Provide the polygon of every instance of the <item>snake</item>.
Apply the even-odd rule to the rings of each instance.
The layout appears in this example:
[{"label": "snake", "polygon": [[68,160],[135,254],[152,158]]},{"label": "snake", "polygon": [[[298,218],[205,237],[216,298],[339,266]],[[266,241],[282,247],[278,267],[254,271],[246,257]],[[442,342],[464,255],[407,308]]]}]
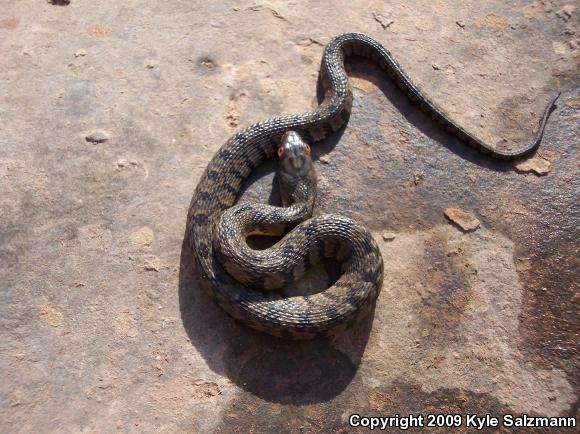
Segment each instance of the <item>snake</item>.
[{"label": "snake", "polygon": [[[316,179],[311,156],[310,145],[321,141],[346,125],[352,108],[353,95],[345,69],[344,60],[350,56],[362,56],[376,63],[414,103],[444,129],[478,151],[497,159],[512,160],[529,155],[540,144],[548,118],[560,93],[551,97],[540,120],[538,130],[529,142],[518,150],[499,150],[485,143],[456,123],[422,93],[392,56],[378,41],[363,33],[347,33],[334,37],[324,48],[319,77],[325,96],[316,109],[298,114],[276,116],[253,124],[231,136],[212,158],[198,182],[191,201],[186,222],[186,239],[201,286],[210,297],[234,319],[256,330],[287,339],[307,339],[322,336],[334,336],[371,312],[382,287],[384,264],[378,245],[366,228],[349,218],[331,214],[312,216],[316,193]],[[236,204],[244,182],[257,167],[277,155],[282,206],[253,203]],[[286,296],[280,289],[300,278],[311,267],[324,258],[332,258],[340,264],[341,276],[328,288],[313,294]],[[283,236],[269,249],[255,250],[248,246],[247,237],[255,234]]]}]

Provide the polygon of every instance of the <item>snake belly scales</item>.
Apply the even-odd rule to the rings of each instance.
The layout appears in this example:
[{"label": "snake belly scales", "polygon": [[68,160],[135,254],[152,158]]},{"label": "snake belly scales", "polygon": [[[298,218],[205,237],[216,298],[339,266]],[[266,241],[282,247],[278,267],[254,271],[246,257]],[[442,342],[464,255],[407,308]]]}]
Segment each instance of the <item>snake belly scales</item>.
[{"label": "snake belly scales", "polygon": [[[383,261],[377,245],[368,231],[350,219],[333,215],[316,216],[298,224],[299,218],[310,218],[314,200],[308,199],[304,206],[276,207],[263,204],[245,204],[234,206],[244,181],[262,162],[275,156],[282,136],[290,130],[297,131],[306,142],[313,143],[322,140],[345,125],[349,117],[353,96],[344,68],[344,57],[355,55],[371,59],[394,80],[402,91],[437,123],[469,145],[494,158],[509,160],[527,155],[537,147],[542,137],[545,125],[559,93],[550,99],[541,119],[538,131],[529,143],[517,151],[499,151],[484,143],[451,120],[422,94],[384,47],[371,37],[360,33],[348,33],[336,37],[325,47],[319,76],[325,91],[324,101],[313,111],[271,118],[254,124],[232,136],[218,151],[208,165],[197,186],[190,205],[187,222],[186,235],[202,287],[221,307],[237,320],[255,329],[285,338],[309,338],[337,333],[370,310],[379,294],[383,277]],[[254,269],[249,259],[249,268],[234,279],[219,259],[215,247],[227,243],[244,248],[238,255],[247,259],[248,248],[239,230],[240,225],[254,233],[268,232],[268,224],[279,232],[292,228],[290,232],[270,249],[252,253],[267,262],[260,270]],[[304,296],[284,297],[276,288],[290,282],[323,257],[334,257],[341,265],[342,274],[335,284],[321,292]],[[221,223],[221,231],[215,228],[227,212],[235,223]]]}]

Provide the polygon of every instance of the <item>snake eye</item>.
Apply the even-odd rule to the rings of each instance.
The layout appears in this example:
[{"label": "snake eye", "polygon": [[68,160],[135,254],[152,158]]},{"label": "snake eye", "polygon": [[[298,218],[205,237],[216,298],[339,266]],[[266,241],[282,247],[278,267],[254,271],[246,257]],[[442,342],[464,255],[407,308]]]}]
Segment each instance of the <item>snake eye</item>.
[{"label": "snake eye", "polygon": [[277,153],[279,158],[282,158],[284,154],[284,149],[282,146],[278,148]]}]

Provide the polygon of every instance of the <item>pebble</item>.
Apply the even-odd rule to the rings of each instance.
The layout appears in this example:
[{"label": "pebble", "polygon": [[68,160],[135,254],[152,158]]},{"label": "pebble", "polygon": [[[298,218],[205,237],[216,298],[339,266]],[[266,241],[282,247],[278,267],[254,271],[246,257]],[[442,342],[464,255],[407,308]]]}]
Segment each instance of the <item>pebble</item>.
[{"label": "pebble", "polygon": [[461,209],[451,207],[446,209],[444,213],[447,218],[451,221],[456,224],[465,231],[472,231],[476,229],[480,226],[480,221],[471,214]]},{"label": "pebble", "polygon": [[551,170],[551,165],[550,161],[540,157],[533,157],[533,158],[520,162],[515,165],[516,170],[526,173],[528,172],[532,172],[539,176],[547,175]]},{"label": "pebble", "polygon": [[373,17],[375,21],[379,23],[383,29],[388,29],[395,21],[378,12],[373,12]]},{"label": "pebble", "polygon": [[121,159],[117,161],[117,166],[120,168],[122,168],[130,166],[138,166],[138,162],[133,160],[132,160]]},{"label": "pebble", "polygon": [[105,132],[100,130],[96,130],[88,134],[85,138],[87,142],[94,143],[103,143],[109,140],[109,135]]},{"label": "pebble", "polygon": [[145,68],[149,69],[153,69],[158,66],[158,62],[150,59],[145,62]]},{"label": "pebble", "polygon": [[384,241],[390,241],[395,239],[396,238],[396,234],[392,232],[386,231],[382,233],[382,237]]},{"label": "pebble", "polygon": [[160,270],[160,260],[158,257],[154,256],[150,256],[150,257],[146,259],[142,265],[144,270],[149,271],[153,271],[158,273]]},{"label": "pebble", "polygon": [[413,172],[413,182],[415,185],[419,185],[420,184],[423,179],[424,181],[425,176],[424,172],[420,170]]},{"label": "pebble", "polygon": [[215,66],[215,64],[211,59],[205,58],[200,61],[201,65],[210,70],[214,68]]},{"label": "pebble", "polygon": [[329,164],[330,162],[330,161],[329,157],[325,156],[321,156],[319,159],[319,161],[323,164]]},{"label": "pebble", "polygon": [[81,57],[83,57],[87,55],[87,54],[86,50],[82,49],[80,49],[74,53],[74,55],[76,58]]}]

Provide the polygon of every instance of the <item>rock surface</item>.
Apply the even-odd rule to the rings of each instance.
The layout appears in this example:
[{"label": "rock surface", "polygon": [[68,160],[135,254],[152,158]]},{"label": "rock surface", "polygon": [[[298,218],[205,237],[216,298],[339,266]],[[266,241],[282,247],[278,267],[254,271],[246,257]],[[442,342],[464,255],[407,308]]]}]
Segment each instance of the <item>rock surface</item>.
[{"label": "rock surface", "polygon": [[[460,8],[449,0],[300,2],[99,1],[44,2],[25,0],[3,3],[0,19],[0,184],[0,362],[1,432],[351,432],[346,421],[351,413],[375,415],[446,413],[577,415],[580,383],[578,368],[578,139],[580,102],[578,57],[578,9],[569,1],[519,0],[463,1]],[[410,103],[376,67],[355,58],[347,63],[354,90],[353,112],[347,128],[312,149],[320,182],[316,212],[340,213],[362,222],[373,232],[385,259],[385,281],[372,318],[334,339],[309,342],[285,342],[249,331],[225,314],[199,289],[184,239],[185,217],[195,185],[213,154],[236,130],[273,115],[311,110],[316,101],[317,72],[323,48],[332,36],[347,31],[364,31],[382,42],[427,95],[457,122],[493,146],[517,150],[532,137],[545,104],[555,88],[563,91],[539,149],[552,161],[549,177],[527,176],[516,171],[513,164],[489,160],[442,131]],[[274,163],[257,170],[240,200],[276,201]],[[467,236],[451,226],[441,211],[450,205],[477,212],[481,228]],[[323,289],[338,272],[332,264],[321,264],[292,290]],[[115,139],[92,147],[84,137],[98,127]],[[388,227],[397,237],[386,242],[381,234]]]}]

